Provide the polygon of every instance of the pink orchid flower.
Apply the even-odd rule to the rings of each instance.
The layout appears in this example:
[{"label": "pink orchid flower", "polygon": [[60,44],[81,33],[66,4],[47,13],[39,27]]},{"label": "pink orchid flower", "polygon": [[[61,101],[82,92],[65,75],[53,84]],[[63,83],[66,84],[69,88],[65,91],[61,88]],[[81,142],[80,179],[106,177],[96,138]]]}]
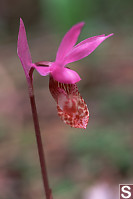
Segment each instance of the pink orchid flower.
[{"label": "pink orchid flower", "polygon": [[77,61],[87,56],[93,52],[104,40],[113,35],[114,34],[109,34],[108,36],[102,35],[91,37],[84,40],[75,46],[77,40],[83,26],[84,26],[84,22],[79,23],[73,26],[65,35],[57,51],[56,58],[54,62],[50,62],[46,61],[42,62],[32,63],[32,61],[26,36],[26,33],[23,21],[20,18],[20,25],[18,39],[17,52],[21,62],[28,82],[31,69],[35,69],[43,76],[50,75],[50,81],[49,85],[50,91],[52,95],[57,103],[58,114],[63,121],[68,124],[72,127],[79,128],[86,128],[89,118],[89,112],[86,104],[80,95],[76,83],[81,80],[80,76],[74,71],[66,67],[69,63]]}]

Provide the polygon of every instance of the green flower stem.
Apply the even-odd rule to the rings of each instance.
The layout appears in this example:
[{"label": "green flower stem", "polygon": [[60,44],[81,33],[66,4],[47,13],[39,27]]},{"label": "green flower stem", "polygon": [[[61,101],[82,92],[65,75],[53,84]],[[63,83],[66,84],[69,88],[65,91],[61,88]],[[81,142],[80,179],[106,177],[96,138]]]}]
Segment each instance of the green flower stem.
[{"label": "green flower stem", "polygon": [[38,151],[40,162],[41,170],[43,181],[44,188],[46,197],[46,199],[50,199],[54,198],[52,196],[52,192],[49,186],[48,177],[46,168],[45,157],[43,148],[43,144],[42,142],[40,128],[38,118],[36,106],[33,87],[32,80],[32,79],[31,77],[29,82],[28,80],[29,94],[31,106],[32,114],[34,125],[36,138]]}]

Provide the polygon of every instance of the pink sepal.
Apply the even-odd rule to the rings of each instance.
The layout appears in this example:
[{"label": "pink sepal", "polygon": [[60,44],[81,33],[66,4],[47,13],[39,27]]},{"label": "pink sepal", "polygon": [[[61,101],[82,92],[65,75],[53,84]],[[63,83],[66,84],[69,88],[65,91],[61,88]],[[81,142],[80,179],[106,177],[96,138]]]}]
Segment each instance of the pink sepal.
[{"label": "pink sepal", "polygon": [[26,75],[26,78],[29,74],[30,70],[32,66],[32,62],[31,55],[29,49],[28,43],[27,40],[26,33],[23,21],[20,17],[20,25],[18,37],[17,49],[17,53],[19,57],[21,62]]},{"label": "pink sepal", "polygon": [[81,42],[72,48],[70,52],[66,55],[64,63],[65,65],[72,62],[77,61],[87,56],[93,52],[104,40],[113,35],[114,34],[111,34],[107,36],[103,35],[95,36],[87,39]]},{"label": "pink sepal", "polygon": [[75,25],[67,32],[62,40],[57,52],[56,58],[56,62],[60,62],[64,60],[65,55],[69,52],[76,43],[79,35],[83,26],[84,26],[84,22],[81,22]]}]

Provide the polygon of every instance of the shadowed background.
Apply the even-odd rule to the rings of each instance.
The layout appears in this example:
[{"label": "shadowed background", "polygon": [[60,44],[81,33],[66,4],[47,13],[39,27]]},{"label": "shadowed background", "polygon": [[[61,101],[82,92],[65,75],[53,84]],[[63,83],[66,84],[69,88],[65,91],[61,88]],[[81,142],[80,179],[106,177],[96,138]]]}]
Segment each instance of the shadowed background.
[{"label": "shadowed background", "polygon": [[32,56],[33,62],[42,61],[54,61],[57,49],[62,38],[68,29],[77,22],[84,21],[86,23],[79,38],[79,41],[89,37],[101,34],[109,34],[113,32],[114,36],[105,41],[89,56],[81,60],[70,65],[72,69],[78,72],[82,79],[78,84],[79,91],[86,102],[90,111],[90,120],[86,130],[74,129],[64,124],[57,115],[56,104],[50,94],[48,86],[49,77],[40,77],[35,71],[34,76],[34,85],[38,112],[46,156],[49,179],[54,198],[75,199],[118,199],[118,183],[133,183],[133,137],[132,133],[133,129],[133,57],[133,29],[132,24],[133,14],[132,10],[133,2],[129,0],[125,1],[115,0],[89,0],[91,1],[82,0],[0,0],[0,199],[21,199],[25,198],[34,199],[43,199],[44,195],[34,132],[29,101],[25,76],[20,62],[16,52],[17,38],[19,26],[19,18],[22,17],[26,28],[29,46]]}]

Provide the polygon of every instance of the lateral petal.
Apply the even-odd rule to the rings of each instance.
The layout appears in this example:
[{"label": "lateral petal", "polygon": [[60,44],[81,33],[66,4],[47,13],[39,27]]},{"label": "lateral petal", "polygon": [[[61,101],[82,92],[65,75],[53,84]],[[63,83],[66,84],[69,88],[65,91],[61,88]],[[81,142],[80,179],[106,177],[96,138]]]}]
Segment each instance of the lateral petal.
[{"label": "lateral petal", "polygon": [[35,67],[35,68],[40,75],[43,76],[47,76],[50,72],[50,68],[48,67]]},{"label": "lateral petal", "polygon": [[104,40],[113,35],[114,34],[111,34],[107,36],[103,35],[96,36],[89,38],[85,40],[84,40],[71,49],[71,51],[66,55],[64,63],[65,65],[72,62],[77,61],[87,56],[93,52]]},{"label": "lateral petal", "polygon": [[43,61],[41,62],[34,63],[32,66],[37,70],[37,71],[41,76],[45,76],[49,74],[50,72],[50,67],[49,67],[52,63],[53,62]]},{"label": "lateral petal", "polygon": [[57,52],[56,58],[56,62],[60,62],[63,61],[63,60],[65,56],[72,48],[76,43],[79,35],[83,26],[84,26],[84,22],[81,22],[75,25],[67,32],[62,40]]},{"label": "lateral petal", "polygon": [[32,61],[30,52],[27,40],[26,33],[23,21],[20,17],[20,24],[18,38],[17,49],[17,53],[19,57],[21,62],[27,78],[28,74],[29,76],[29,72],[32,66],[30,65],[32,65]]}]

